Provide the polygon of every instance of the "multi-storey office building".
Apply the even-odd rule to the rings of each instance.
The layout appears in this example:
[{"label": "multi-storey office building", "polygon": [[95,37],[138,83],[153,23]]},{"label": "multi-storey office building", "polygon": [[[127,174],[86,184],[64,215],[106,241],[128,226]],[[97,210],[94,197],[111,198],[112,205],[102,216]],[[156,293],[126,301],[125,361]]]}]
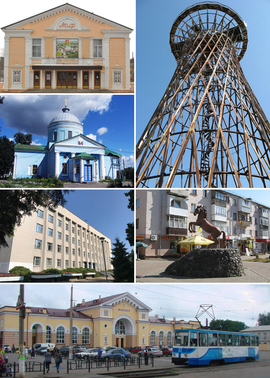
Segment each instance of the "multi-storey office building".
[{"label": "multi-storey office building", "polygon": [[[180,251],[181,246],[177,244],[179,240],[183,240],[191,235],[188,230],[189,222],[195,222],[194,211],[198,205],[203,205],[207,212],[207,219],[214,225],[218,227],[226,233],[227,243],[229,247],[237,248],[244,252],[247,248],[256,252],[266,251],[270,248],[269,229],[269,208],[251,200],[251,198],[244,198],[238,195],[221,190],[194,190],[183,189],[179,190],[137,190],[136,195],[136,238],[149,246],[146,248],[140,247],[139,254],[148,257],[155,257],[173,254]],[[210,235],[202,231],[202,236],[208,238]]]},{"label": "multi-storey office building", "polygon": [[[196,320],[187,321],[155,316],[148,316],[152,309],[137,298],[127,292],[103,298],[100,296],[96,299],[88,301],[84,299],[73,308],[73,314],[72,341],[74,345],[79,344],[84,344],[89,347],[110,346],[114,345],[125,348],[137,345],[143,346],[154,345],[172,345],[174,340],[174,329],[200,328],[200,323]],[[26,345],[31,346],[36,343],[53,343],[59,346],[69,345],[70,323],[70,309],[61,309],[37,307],[26,307],[25,332],[24,331]],[[0,341],[1,345],[6,344],[18,346],[18,329],[19,313],[14,306],[5,306],[0,309]]]},{"label": "multi-storey office building", "polygon": [[24,217],[21,226],[15,228],[14,236],[7,239],[8,247],[0,247],[0,272],[5,273],[16,266],[24,266],[34,272],[39,272],[45,269],[52,268],[62,269],[72,267],[78,267],[93,268],[99,271],[104,270],[103,246],[105,256],[106,268],[111,270],[111,243],[110,239],[68,210],[59,205],[55,210],[48,208],[39,208],[30,216]]}]

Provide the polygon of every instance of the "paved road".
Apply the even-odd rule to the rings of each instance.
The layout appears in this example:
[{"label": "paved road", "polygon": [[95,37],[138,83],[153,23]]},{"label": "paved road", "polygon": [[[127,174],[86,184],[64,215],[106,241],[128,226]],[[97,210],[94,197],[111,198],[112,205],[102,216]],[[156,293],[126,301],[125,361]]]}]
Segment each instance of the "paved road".
[{"label": "paved road", "polygon": [[[49,378],[59,377],[72,378],[100,378],[106,374],[106,378],[115,377],[117,373],[126,378],[129,376],[128,372],[146,373],[145,375],[150,377],[154,371],[160,371],[160,369],[166,369],[171,377],[173,372],[177,375],[172,375],[176,378],[232,378],[265,378],[269,377],[270,363],[270,351],[266,351],[264,352],[260,352],[260,358],[258,361],[252,362],[230,364],[213,367],[202,367],[176,366],[171,363],[171,358],[167,357],[156,358],[154,361],[154,368],[149,364],[147,368],[143,365],[140,369],[132,367],[127,367],[125,371],[123,367],[112,368],[109,372],[105,369],[92,369],[90,374],[85,370],[73,370],[67,375],[66,363],[65,359],[61,365],[60,373],[56,374],[56,368],[52,362],[50,372],[45,375]],[[26,378],[42,378],[45,376],[39,372],[37,373],[27,373]],[[17,361],[17,356],[11,354],[10,359],[11,362]],[[44,357],[37,356],[35,361],[43,361]]]},{"label": "paved road", "polygon": [[[241,256],[245,272],[245,275],[240,277],[233,277],[211,278],[193,278],[173,276],[166,275],[164,272],[167,266],[176,260],[172,259],[156,259],[136,260],[136,282],[156,282],[160,283],[171,282],[190,282],[194,283],[201,282],[214,282],[247,283],[255,283],[270,282],[270,259],[269,263],[255,262],[247,261],[255,258],[251,256]],[[269,254],[262,257],[268,258]]]}]

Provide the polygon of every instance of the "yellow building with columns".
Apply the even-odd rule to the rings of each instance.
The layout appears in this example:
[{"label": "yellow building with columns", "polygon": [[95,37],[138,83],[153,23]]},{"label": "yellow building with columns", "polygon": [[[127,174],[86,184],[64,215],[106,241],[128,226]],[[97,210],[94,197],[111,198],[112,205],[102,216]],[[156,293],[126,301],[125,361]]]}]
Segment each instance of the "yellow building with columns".
[{"label": "yellow building with columns", "polygon": [[[82,303],[76,305],[73,309],[73,345],[83,344],[88,347],[107,346],[116,346],[127,348],[134,346],[167,345],[172,345],[174,340],[174,329],[181,329],[200,328],[200,324],[196,321],[188,321],[173,319],[160,318],[159,316],[152,317],[148,315],[152,311],[150,307],[142,302],[136,297],[127,292],[102,298],[100,295],[97,299],[89,301],[82,300]],[[70,323],[70,309],[59,309],[36,307],[26,307],[26,315],[24,323],[24,332],[25,342],[28,347],[36,343],[53,343],[58,346],[69,345]],[[19,313],[16,307],[8,306],[3,306],[0,310],[0,341],[2,345],[6,344],[18,346],[18,335]]]},{"label": "yellow building with columns", "polygon": [[77,89],[125,91],[130,91],[130,42],[129,35],[132,29],[119,24],[67,3],[2,28],[5,35],[4,78],[4,91],[22,91],[33,88],[38,90],[55,89]]}]

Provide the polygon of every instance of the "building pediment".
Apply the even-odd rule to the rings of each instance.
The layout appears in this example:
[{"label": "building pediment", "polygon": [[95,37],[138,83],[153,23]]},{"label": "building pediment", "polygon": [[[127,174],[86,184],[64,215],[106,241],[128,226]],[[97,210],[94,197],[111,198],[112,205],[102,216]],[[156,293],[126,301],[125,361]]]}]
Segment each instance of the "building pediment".
[{"label": "building pediment", "polygon": [[[46,30],[90,30],[88,25],[90,21],[100,24],[105,24],[109,26],[118,30],[131,32],[133,30],[129,28],[97,15],[88,11],[82,9],[67,3],[51,9],[33,16],[3,27],[2,30],[10,30],[22,27],[30,23],[34,24],[52,19],[53,21],[51,25],[46,28]],[[81,24],[78,18],[82,17],[84,20],[85,24]],[[57,18],[57,21],[53,20],[53,19]]]},{"label": "building pediment", "polygon": [[82,147],[83,146],[89,148],[98,148],[103,149],[107,148],[103,145],[81,134],[80,135],[54,143],[53,146],[54,147],[69,146],[78,146]]}]

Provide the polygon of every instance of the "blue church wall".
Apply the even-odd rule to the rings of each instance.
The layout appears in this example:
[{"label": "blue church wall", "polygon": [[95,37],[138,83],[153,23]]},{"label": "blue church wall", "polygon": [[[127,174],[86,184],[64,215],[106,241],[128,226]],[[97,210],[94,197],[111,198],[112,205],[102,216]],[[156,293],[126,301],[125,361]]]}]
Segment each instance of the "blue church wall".
[{"label": "blue church wall", "polygon": [[[52,126],[49,128],[48,129],[48,142],[59,141],[57,142],[68,139],[75,136],[80,135],[82,132],[82,127],[80,126],[71,125],[67,123],[68,124],[63,124],[56,126]],[[58,139],[54,139],[54,132],[56,132],[57,138]],[[70,137],[69,134],[69,130],[72,134]]]},{"label": "blue church wall", "polygon": [[[28,178],[40,176],[46,178],[47,176],[47,163],[46,152],[38,152],[30,151],[32,152],[20,151],[15,152],[16,160],[15,167],[14,178]],[[33,175],[33,167],[35,164],[37,167],[37,174]]]}]

